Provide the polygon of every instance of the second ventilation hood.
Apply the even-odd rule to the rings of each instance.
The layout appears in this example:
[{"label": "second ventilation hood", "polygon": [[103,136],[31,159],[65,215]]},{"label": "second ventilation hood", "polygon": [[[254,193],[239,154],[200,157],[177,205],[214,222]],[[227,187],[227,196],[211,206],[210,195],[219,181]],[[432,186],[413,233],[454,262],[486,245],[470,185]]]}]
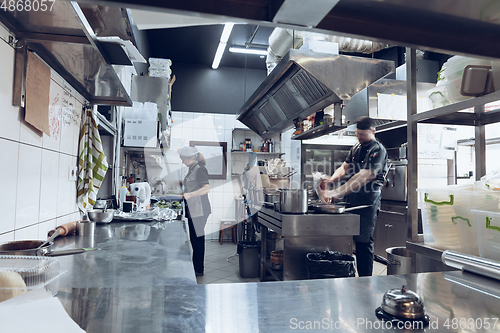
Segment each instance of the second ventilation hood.
[{"label": "second ventilation hood", "polygon": [[394,61],[339,55],[334,55],[301,50],[291,49],[246,102],[240,110],[237,119],[265,139],[292,128],[294,120],[298,118],[302,119],[334,103],[341,103],[347,101],[358,92],[365,88],[373,82],[395,71]]}]

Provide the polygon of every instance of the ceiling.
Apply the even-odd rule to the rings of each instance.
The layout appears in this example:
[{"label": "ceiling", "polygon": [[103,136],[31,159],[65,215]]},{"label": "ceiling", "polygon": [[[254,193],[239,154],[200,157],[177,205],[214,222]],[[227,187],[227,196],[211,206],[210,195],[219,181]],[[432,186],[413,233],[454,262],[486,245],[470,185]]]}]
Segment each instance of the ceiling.
[{"label": "ceiling", "polygon": [[[331,9],[319,6],[317,0],[196,0],[184,1],[172,0],[168,1],[148,0],[106,0],[106,4],[116,4],[129,8],[159,12],[164,12],[214,20],[241,22],[253,24],[299,29],[372,40],[389,44],[448,54],[457,54],[496,59],[500,58],[500,48],[497,37],[500,33],[500,7],[496,1],[486,0],[441,0],[437,2],[433,0],[410,1],[406,0],[321,0],[328,3]],[[79,3],[85,2],[96,3],[100,0],[80,0]],[[310,22],[305,19],[311,16],[316,20]]]},{"label": "ceiling", "polygon": [[[208,25],[147,30],[147,36],[149,47],[150,57],[166,58],[171,59],[173,63],[182,63],[193,64],[211,68],[224,25],[222,24],[217,24],[213,25]],[[274,28],[245,24],[235,24],[228,41],[224,54],[220,63],[220,67],[233,67],[266,70],[265,56],[232,53],[228,51],[229,46],[243,46],[251,40],[253,34],[257,30],[252,42],[255,46],[266,49],[268,44],[268,38]]]}]

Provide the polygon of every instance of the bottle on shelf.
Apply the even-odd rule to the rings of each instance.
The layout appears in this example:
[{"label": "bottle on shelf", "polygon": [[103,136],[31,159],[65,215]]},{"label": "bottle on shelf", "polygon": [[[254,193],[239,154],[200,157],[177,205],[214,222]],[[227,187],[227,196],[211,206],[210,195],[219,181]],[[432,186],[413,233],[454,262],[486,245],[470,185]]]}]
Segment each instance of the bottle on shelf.
[{"label": "bottle on shelf", "polygon": [[265,140],[264,140],[262,145],[261,148],[261,152],[268,152],[268,139],[267,139]]},{"label": "bottle on shelf", "polygon": [[250,138],[246,138],[245,140],[246,146],[246,151],[250,151],[251,153],[252,149],[252,143]]},{"label": "bottle on shelf", "polygon": [[122,178],[122,186],[119,191],[119,205],[120,209],[123,209],[123,203],[126,199],[127,191],[128,191],[126,185],[126,178],[124,175]]}]

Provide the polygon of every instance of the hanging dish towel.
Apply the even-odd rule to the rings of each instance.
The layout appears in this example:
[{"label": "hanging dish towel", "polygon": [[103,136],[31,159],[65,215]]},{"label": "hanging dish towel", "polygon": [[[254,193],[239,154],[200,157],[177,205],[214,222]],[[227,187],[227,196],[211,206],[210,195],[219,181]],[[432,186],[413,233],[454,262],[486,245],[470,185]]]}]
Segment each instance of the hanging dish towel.
[{"label": "hanging dish towel", "polygon": [[95,203],[98,191],[103,181],[108,168],[108,164],[104,155],[95,115],[91,108],[87,108],[83,119],[80,133],[79,150],[78,181],[78,207],[83,213],[92,208]]}]

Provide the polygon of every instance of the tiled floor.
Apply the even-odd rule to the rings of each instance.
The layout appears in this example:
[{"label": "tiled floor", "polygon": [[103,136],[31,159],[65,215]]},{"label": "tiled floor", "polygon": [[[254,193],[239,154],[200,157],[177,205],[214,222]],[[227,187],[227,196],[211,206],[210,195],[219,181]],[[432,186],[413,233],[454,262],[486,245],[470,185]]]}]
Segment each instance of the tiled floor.
[{"label": "tiled floor", "polygon": [[[241,278],[239,274],[239,259],[236,254],[237,246],[233,243],[225,240],[222,245],[216,240],[206,240],[205,267],[204,276],[197,277],[198,284],[209,284],[234,283],[255,282],[259,282],[260,278],[254,278],[250,279],[246,278]],[[373,275],[386,275],[387,266],[374,261]]]}]

